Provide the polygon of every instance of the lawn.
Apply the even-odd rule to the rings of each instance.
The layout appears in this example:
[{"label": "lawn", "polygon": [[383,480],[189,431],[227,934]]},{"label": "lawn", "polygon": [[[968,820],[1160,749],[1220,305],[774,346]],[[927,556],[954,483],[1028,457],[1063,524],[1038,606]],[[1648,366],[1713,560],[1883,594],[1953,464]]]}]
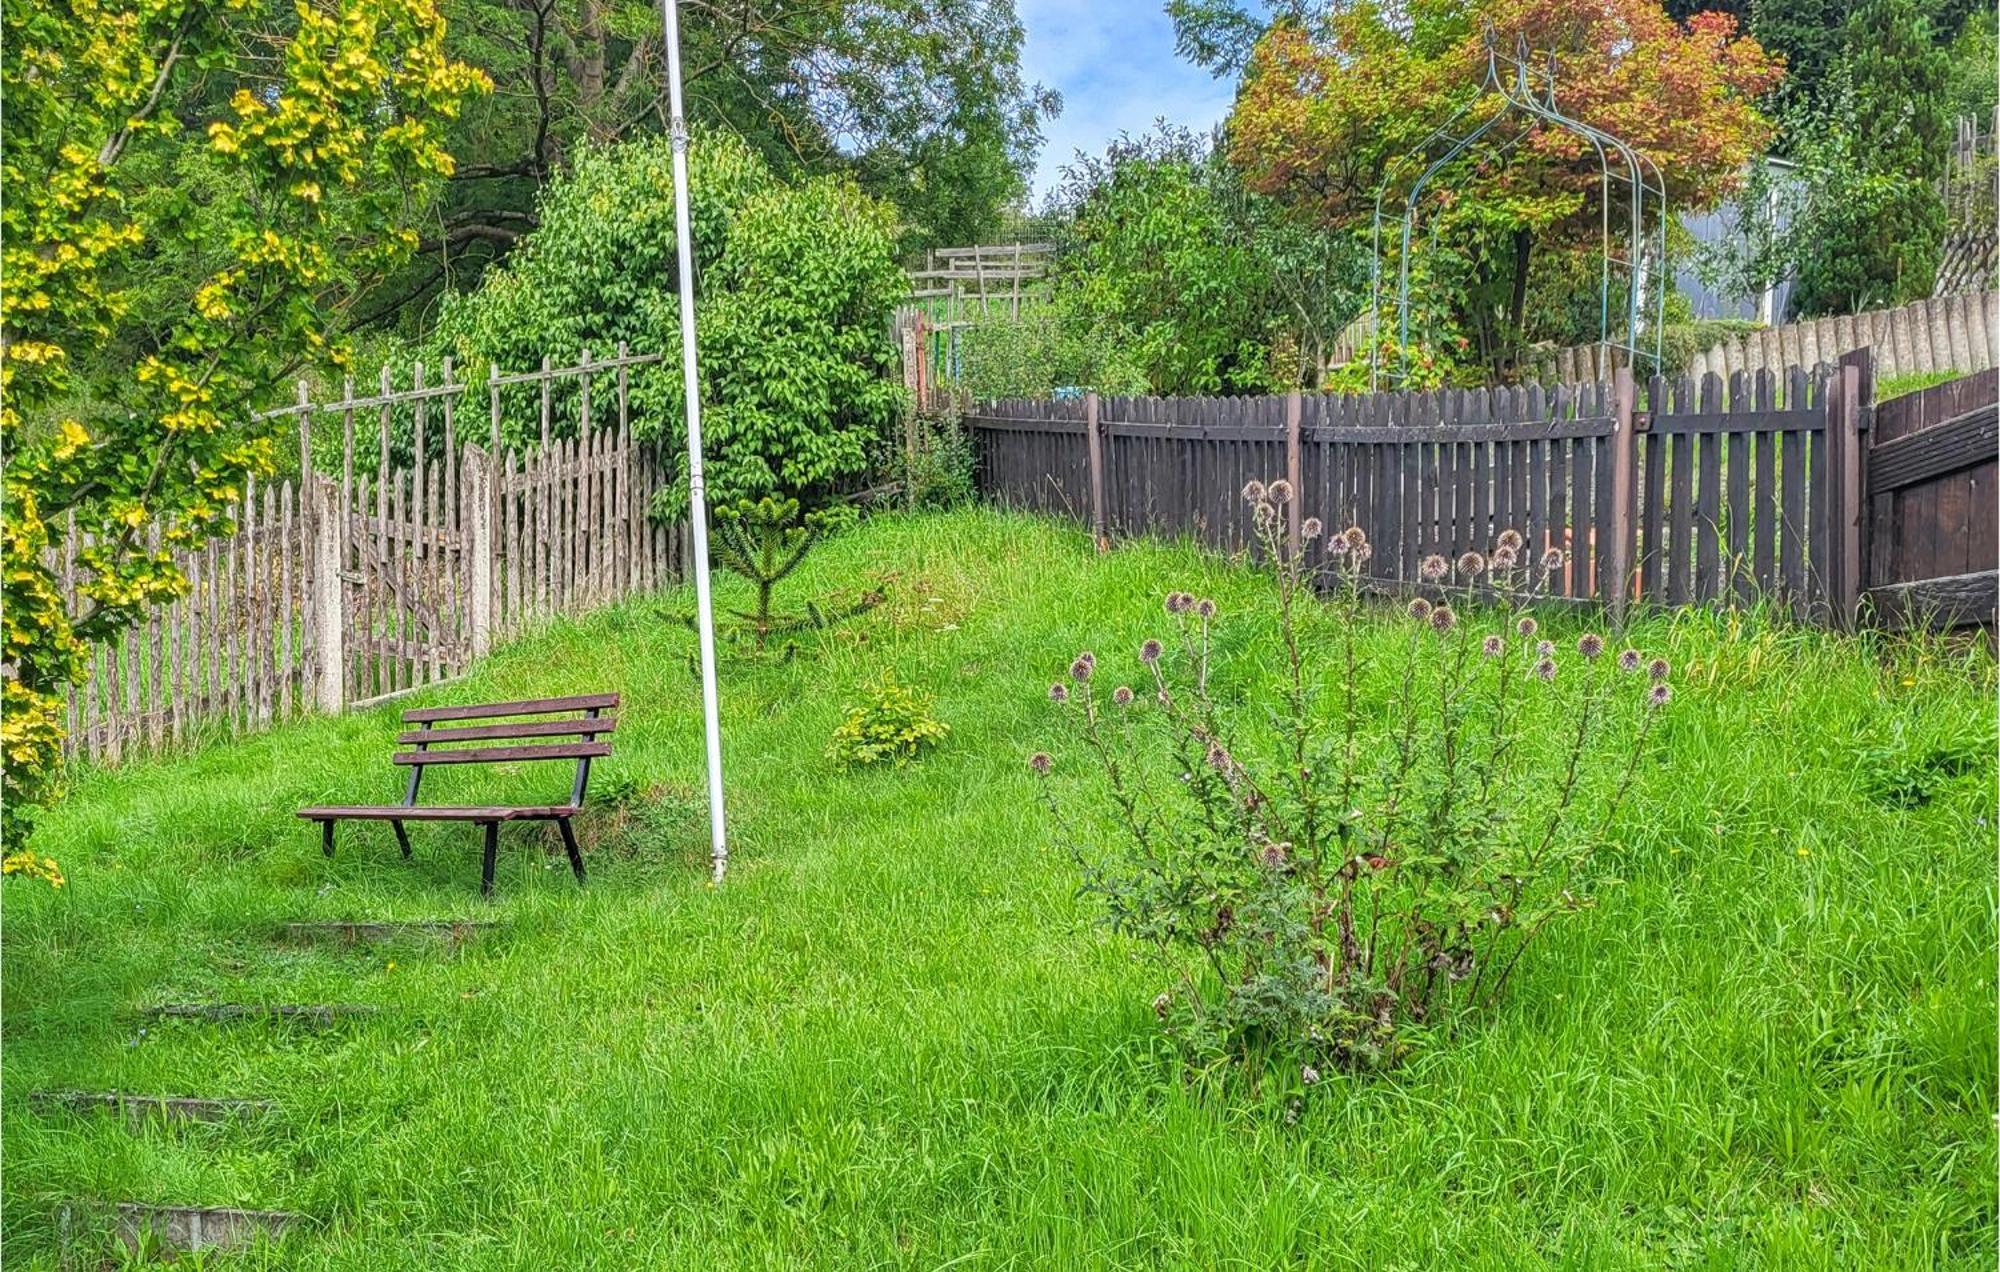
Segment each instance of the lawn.
[{"label": "lawn", "polygon": [[[1241,615],[1263,585],[1253,573],[1182,546],[1129,546],[1100,559],[1075,529],[982,511],[873,521],[827,543],[796,578],[808,592],[895,572],[891,602],[784,662],[724,666],[723,702],[735,861],[724,887],[707,886],[698,693],[674,596],[552,626],[430,698],[450,702],[619,688],[626,705],[602,787],[640,797],[589,819],[590,887],[576,889],[554,845],[507,827],[494,901],[480,901],[474,830],[415,827],[416,860],[402,861],[386,826],[352,828],[330,864],[294,807],[396,797],[390,707],[81,777],[43,841],[70,877],[61,891],[10,881],[4,927],[4,1245],[10,1266],[58,1266],[63,1248],[102,1253],[103,1200],[291,1209],[312,1222],[244,1263],[288,1267],[750,1267],[1989,1268],[1995,1261],[1994,664],[1988,652],[1830,636],[1753,616],[1651,617],[1633,638],[1678,666],[1677,695],[1616,833],[1625,881],[1529,957],[1497,1011],[1385,1075],[1328,1075],[1294,1123],[1248,1096],[1202,1096],[1183,1087],[1155,1032],[1153,970],[1098,924],[1047,824],[1025,756],[1063,740],[1044,691],[1080,647],[1127,664],[1170,587],[1194,588]],[[935,696],[950,737],[912,768],[843,772],[822,755],[843,703],[883,666]],[[241,1125],[149,1127],[30,1106],[40,1088],[268,1098],[277,1111]],[[466,944],[297,949],[272,940],[283,921],[490,918],[497,929]],[[190,1000],[370,1004],[376,1014],[334,1025],[140,1023],[137,1008]],[[451,773],[434,797],[544,798],[567,779],[561,767],[485,778]]]}]

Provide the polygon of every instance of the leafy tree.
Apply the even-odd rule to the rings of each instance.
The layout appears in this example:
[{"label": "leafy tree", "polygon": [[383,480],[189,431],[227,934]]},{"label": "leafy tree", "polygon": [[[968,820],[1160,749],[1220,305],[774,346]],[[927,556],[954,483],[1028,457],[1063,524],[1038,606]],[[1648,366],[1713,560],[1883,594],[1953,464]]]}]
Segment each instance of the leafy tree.
[{"label": "leafy tree", "polygon": [[[1329,228],[1365,232],[1386,179],[1388,207],[1399,209],[1416,169],[1391,166],[1479,92],[1485,76],[1485,28],[1510,50],[1518,39],[1559,59],[1556,89],[1561,108],[1631,143],[1659,165],[1673,207],[1709,207],[1738,183],[1745,161],[1762,150],[1772,130],[1754,100],[1777,81],[1781,69],[1728,15],[1703,12],[1682,27],[1651,0],[1613,0],[1583,7],[1558,0],[1419,0],[1393,9],[1369,2],[1342,7],[1309,23],[1281,20],[1258,40],[1229,126],[1230,153],[1251,189],[1307,210]],[[1599,164],[1587,141],[1552,127],[1501,125],[1426,185],[1420,211],[1425,219],[1424,260],[1412,263],[1436,311],[1429,336],[1439,356],[1505,369],[1528,341],[1568,334],[1538,331],[1526,303],[1540,255],[1560,269],[1563,256],[1597,249]]]},{"label": "leafy tree", "polygon": [[[417,239],[406,220],[414,193],[452,171],[441,126],[484,78],[443,52],[444,23],[429,0],[343,0],[324,9],[301,5],[281,22],[248,0],[218,5],[151,0],[109,8],[92,3],[7,5],[0,82],[9,111],[0,161],[5,187],[4,298],[0,298],[0,447],[5,453],[0,571],[4,576],[4,834],[7,872],[55,872],[27,843],[33,810],[58,793],[64,692],[85,678],[88,649],[187,588],[167,552],[226,530],[246,478],[272,470],[275,440],[248,411],[289,366],[330,351],[339,312],[359,282],[399,262]],[[175,217],[146,188],[191,132],[213,183]],[[110,384],[84,376],[94,346],[128,330],[136,296],[151,307],[128,370]],[[93,538],[80,554],[75,601],[66,598],[50,563],[60,534],[71,524]],[[213,110],[165,113],[167,102],[212,102]]]},{"label": "leafy tree", "polygon": [[[1012,0],[735,0],[683,6],[680,31],[690,122],[735,135],[782,176],[848,173],[868,192],[896,204],[899,250],[975,241],[995,230],[1005,209],[1022,196],[1044,119],[1060,108],[1059,97],[1021,78],[1022,31]],[[589,147],[660,136],[668,125],[658,0],[445,0],[452,16],[452,50],[493,74],[498,90],[465,117],[449,141],[462,164],[435,209],[417,261],[373,296],[356,321],[421,329],[447,291],[465,290],[539,224],[539,195]]]},{"label": "leafy tree", "polygon": [[[702,132],[690,145],[690,211],[698,276],[697,331],[702,353],[704,427],[710,492],[721,502],[772,494],[799,499],[813,509],[836,501],[869,473],[872,448],[899,417],[903,393],[890,374],[896,364],[889,320],[908,283],[894,262],[892,211],[844,179],[820,176],[789,185],[732,134]],[[539,209],[541,227],[471,295],[449,301],[429,344],[478,374],[481,363],[527,366],[553,351],[610,350],[623,340],[639,351],[664,350],[665,362],[634,377],[634,432],[659,442],[667,458],[684,454],[671,151],[667,139],[656,137],[579,152],[569,173],[552,184]],[[684,488],[667,496],[667,509],[685,508]],[[575,412],[557,412],[558,419],[573,431]],[[524,431],[508,439],[518,445],[536,440]]]}]

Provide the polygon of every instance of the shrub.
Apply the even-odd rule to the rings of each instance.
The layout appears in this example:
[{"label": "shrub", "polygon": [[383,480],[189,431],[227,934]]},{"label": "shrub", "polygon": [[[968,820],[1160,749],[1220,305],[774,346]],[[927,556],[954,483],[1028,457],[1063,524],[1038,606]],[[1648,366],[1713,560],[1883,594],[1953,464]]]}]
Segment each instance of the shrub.
[{"label": "shrub", "polygon": [[[854,597],[834,596],[806,602],[799,611],[781,611],[774,607],[777,585],[797,569],[836,517],[836,512],[823,510],[801,516],[798,500],[767,497],[754,501],[747,499],[715,507],[714,552],[721,565],[749,581],[756,591],[751,609],[728,609],[722,635],[735,643],[748,639],[757,653],[765,652],[772,637],[826,628],[875,606],[884,599],[881,588],[869,589]],[[692,626],[696,618],[684,615],[682,620]],[[788,657],[793,648],[789,643],[785,650]]]},{"label": "shrub", "polygon": [[[1179,592],[1166,599],[1169,633],[1138,646],[1136,676],[1144,690],[1099,688],[1111,670],[1083,652],[1048,693],[1075,728],[1087,766],[1102,775],[1083,804],[1050,798],[1059,835],[1081,864],[1084,891],[1102,900],[1109,926],[1150,946],[1165,978],[1153,1007],[1186,1060],[1200,1068],[1241,1061],[1254,1077],[1271,1057],[1363,1068],[1389,1063],[1409,1049],[1414,1031],[1444,1031],[1500,998],[1523,955],[1550,925],[1592,906],[1613,813],[1634,778],[1652,723],[1671,695],[1665,661],[1609,651],[1595,633],[1559,652],[1524,606],[1564,563],[1559,548],[1538,555],[1511,530],[1489,552],[1424,562],[1433,597],[1409,602],[1407,627],[1377,677],[1356,631],[1366,620],[1358,581],[1371,550],[1358,527],[1330,540],[1325,570],[1309,568],[1280,531],[1288,483],[1246,489],[1274,580],[1275,650],[1240,640],[1230,667],[1215,658],[1216,606]],[[1230,673],[1269,655],[1282,669],[1268,693]],[[1057,762],[1038,752],[1030,763],[1048,776]],[[1473,610],[1474,589],[1498,604]]]},{"label": "shrub", "polygon": [[886,670],[867,689],[864,701],[848,707],[827,748],[827,757],[852,765],[892,761],[899,767],[915,761],[926,748],[941,742],[950,730],[933,716],[934,698],[899,684],[892,671]]}]

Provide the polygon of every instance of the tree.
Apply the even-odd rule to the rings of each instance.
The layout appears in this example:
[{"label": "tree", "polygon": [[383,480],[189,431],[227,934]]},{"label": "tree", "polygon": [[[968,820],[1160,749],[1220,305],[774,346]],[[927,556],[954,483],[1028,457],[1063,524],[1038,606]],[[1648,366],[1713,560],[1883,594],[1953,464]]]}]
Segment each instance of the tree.
[{"label": "tree", "polygon": [[[1060,108],[1058,96],[1023,81],[1020,70],[1022,31],[1011,0],[735,0],[683,5],[680,31],[689,121],[735,135],[783,176],[845,173],[899,209],[898,249],[975,241],[995,229],[1004,210],[1023,195],[1043,119]],[[449,0],[453,53],[491,72],[498,90],[463,118],[448,142],[461,164],[434,210],[417,261],[375,294],[357,321],[420,330],[445,291],[466,289],[539,223],[538,197],[586,147],[664,135],[668,124],[658,0]]]},{"label": "tree", "polygon": [[[813,510],[835,501],[867,476],[872,452],[902,410],[889,322],[908,282],[893,260],[893,211],[844,178],[816,177],[789,184],[732,134],[703,131],[690,146],[690,191],[709,492],[719,503],[768,495],[798,498]],[[612,350],[622,340],[638,351],[664,351],[664,362],[632,377],[634,434],[656,440],[672,463],[684,454],[671,151],[666,138],[656,137],[581,150],[538,205],[539,228],[471,294],[450,300],[425,347],[433,354],[451,353],[475,377],[483,364],[528,366],[546,354]],[[675,516],[685,508],[684,489],[664,496]],[[575,412],[564,408],[555,415],[573,429]],[[522,433],[507,440],[519,445],[537,440]]]},{"label": "tree", "polygon": [[[1673,207],[1710,207],[1739,182],[1746,160],[1761,152],[1772,131],[1755,102],[1782,74],[1777,64],[1725,14],[1702,13],[1682,27],[1651,0],[1612,0],[1586,6],[1555,0],[1423,0],[1394,9],[1368,3],[1342,7],[1311,24],[1281,20],[1258,40],[1229,126],[1231,155],[1251,189],[1308,211],[1329,228],[1366,232],[1379,190],[1397,212],[1418,169],[1391,166],[1478,94],[1485,75],[1485,29],[1510,51],[1518,39],[1558,60],[1556,99],[1563,110],[1627,141],[1659,166]],[[1588,141],[1555,127],[1502,124],[1427,185],[1419,209],[1426,219],[1425,260],[1413,263],[1440,315],[1430,338],[1447,355],[1504,370],[1528,341],[1567,334],[1537,330],[1527,303],[1539,256],[1560,271],[1565,257],[1597,247],[1599,164]],[[1498,109],[1490,97],[1475,110]]]},{"label": "tree", "polygon": [[[150,0],[108,9],[93,3],[6,6],[0,81],[9,113],[0,155],[6,188],[0,342],[4,606],[4,868],[53,876],[55,866],[28,846],[33,810],[58,793],[64,692],[85,679],[87,650],[187,588],[169,553],[225,530],[246,479],[273,470],[274,438],[249,412],[275,381],[302,360],[334,353],[339,313],[360,286],[400,262],[417,241],[405,218],[417,192],[451,172],[441,126],[484,78],[443,53],[444,23],[429,0],[351,0],[276,14],[245,0],[215,6],[184,0]],[[146,186],[192,133],[214,185],[173,216]],[[96,344],[136,330],[129,369],[94,384],[81,379]],[[80,554],[74,602],[62,592],[52,565],[55,545],[69,525],[92,537]],[[213,104],[210,111],[165,113],[166,102]]]}]

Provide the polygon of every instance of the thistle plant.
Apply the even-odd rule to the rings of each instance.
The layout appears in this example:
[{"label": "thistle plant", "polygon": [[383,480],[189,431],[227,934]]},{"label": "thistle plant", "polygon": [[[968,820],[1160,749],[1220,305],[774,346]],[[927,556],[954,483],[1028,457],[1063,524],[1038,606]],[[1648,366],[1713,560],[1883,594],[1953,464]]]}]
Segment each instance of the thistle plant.
[{"label": "thistle plant", "polygon": [[[1361,638],[1372,622],[1361,588],[1372,549],[1358,526],[1333,535],[1308,517],[1295,550],[1282,527],[1292,488],[1283,480],[1244,489],[1272,581],[1277,674],[1264,685],[1235,683],[1214,654],[1218,606],[1180,591],[1165,597],[1163,629],[1137,643],[1134,668],[1116,675],[1092,653],[1079,654],[1047,696],[1073,727],[1090,795],[1080,802],[1045,786],[1058,834],[1081,866],[1084,891],[1102,900],[1109,926],[1146,946],[1165,977],[1153,1008],[1191,1064],[1290,1058],[1367,1069],[1396,1060],[1420,1033],[1444,1034],[1503,997],[1522,959],[1552,924],[1589,908],[1607,876],[1609,832],[1670,691],[1666,663],[1630,649],[1607,657],[1604,637],[1589,632],[1564,649],[1541,636],[1530,606],[1565,561],[1559,548],[1532,558],[1520,534],[1507,529],[1486,549],[1421,563],[1430,594],[1407,601],[1389,644]],[[1063,757],[1037,752],[1030,766],[1052,780],[1065,772]],[[1306,555],[1324,537],[1318,565]]]},{"label": "thistle plant", "polygon": [[787,612],[773,609],[777,586],[801,565],[827,528],[823,513],[801,515],[798,500],[767,497],[754,501],[748,499],[716,507],[714,524],[716,557],[724,567],[750,581],[756,592],[752,608],[726,610],[734,622],[725,634],[732,640],[748,639],[756,651],[762,654],[773,637],[830,627],[880,604],[884,597],[880,587],[869,589],[852,598],[832,597],[806,602],[800,610]]}]

